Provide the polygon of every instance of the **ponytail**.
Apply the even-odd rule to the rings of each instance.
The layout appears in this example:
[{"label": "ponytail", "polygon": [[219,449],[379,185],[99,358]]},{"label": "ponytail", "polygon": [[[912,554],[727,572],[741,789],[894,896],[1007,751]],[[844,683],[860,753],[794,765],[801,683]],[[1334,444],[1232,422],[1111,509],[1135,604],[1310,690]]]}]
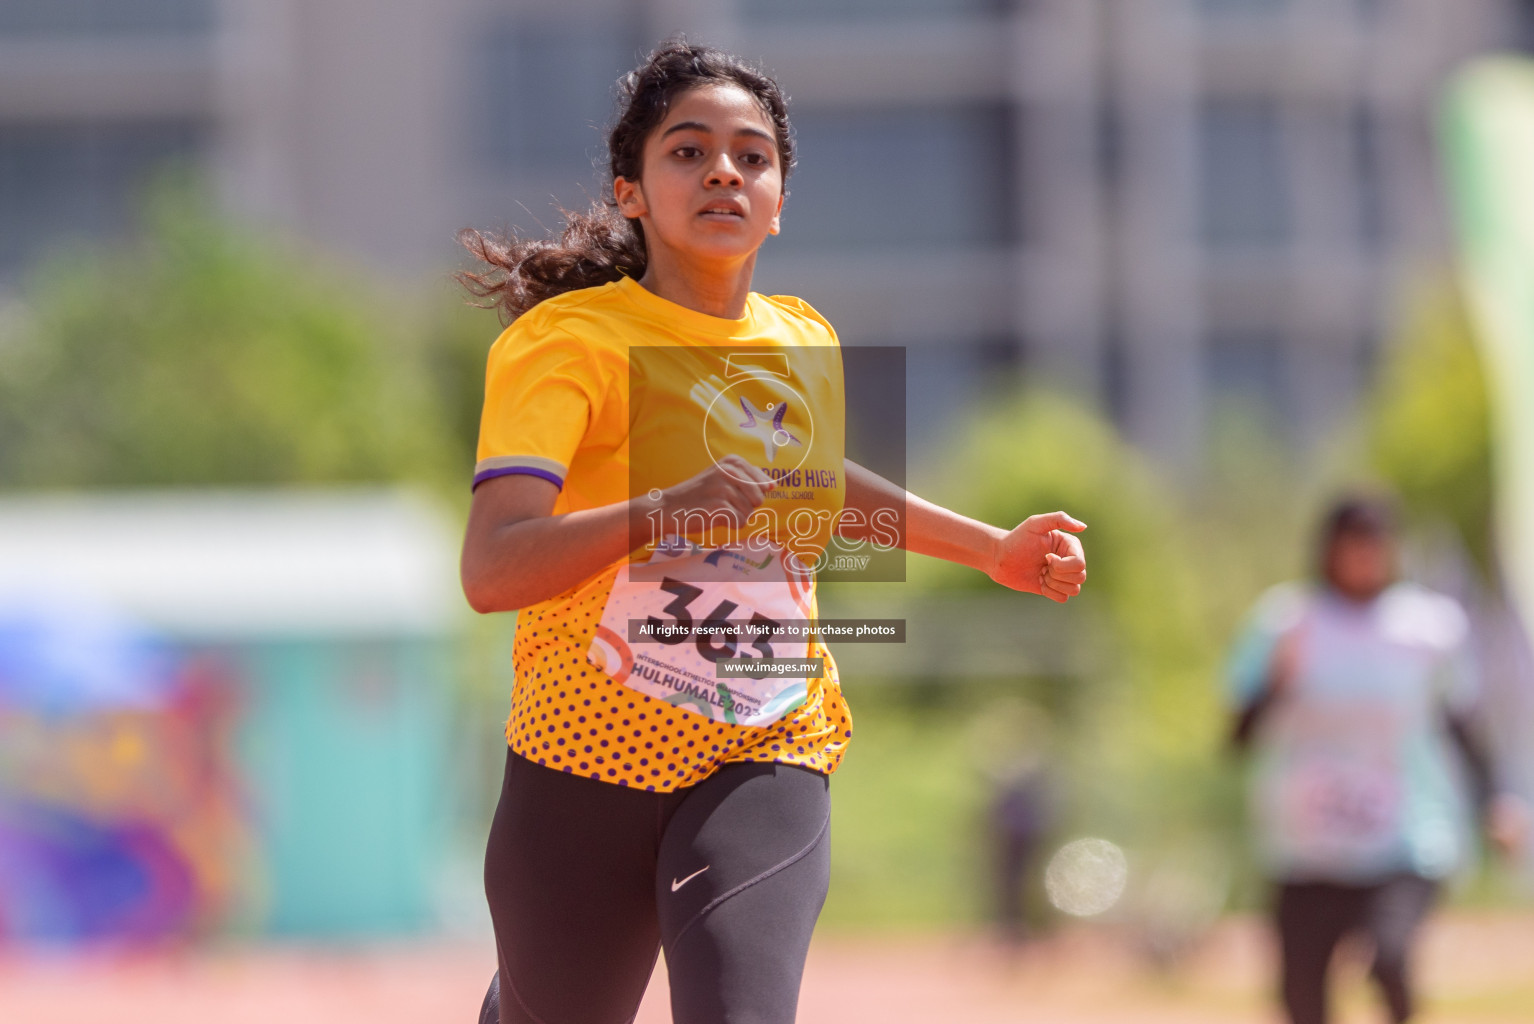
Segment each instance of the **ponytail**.
[{"label": "ponytail", "polygon": [[456,238],[486,270],[460,270],[453,275],[480,306],[497,310],[503,324],[509,324],[542,300],[564,292],[614,282],[625,276],[642,277],[647,265],[646,252],[637,224],[624,218],[606,204],[596,201],[587,213],[564,211],[565,226],[557,238],[526,239],[463,228]]}]

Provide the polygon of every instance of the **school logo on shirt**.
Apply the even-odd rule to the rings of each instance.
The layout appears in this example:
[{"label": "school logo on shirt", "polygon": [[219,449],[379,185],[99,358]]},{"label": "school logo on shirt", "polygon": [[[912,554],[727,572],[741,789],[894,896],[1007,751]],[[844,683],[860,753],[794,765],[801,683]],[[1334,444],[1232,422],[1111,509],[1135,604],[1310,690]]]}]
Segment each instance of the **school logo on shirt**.
[{"label": "school logo on shirt", "polygon": [[761,452],[761,466],[772,476],[799,470],[812,453],[815,426],[811,404],[793,384],[789,358],[784,352],[731,352],[726,355],[723,376],[711,374],[692,388],[692,399],[703,408],[703,441],[715,464],[727,454],[740,454],[756,463],[756,452]]},{"label": "school logo on shirt", "polygon": [[750,479],[767,481],[761,504],[742,520],[716,508],[653,509],[646,515],[647,543],[656,545],[673,536],[686,537],[713,549],[766,544],[788,550],[801,566],[814,566],[834,532],[843,494],[843,404],[838,350],[833,346],[708,348],[680,345],[630,350],[630,494],[657,494],[711,465],[738,476],[748,463]]},{"label": "school logo on shirt", "polygon": [[[786,400],[776,403],[768,402],[763,410],[756,409],[748,398],[742,396],[739,401],[746,420],[738,425],[748,433],[759,437],[763,445],[765,460],[770,463],[775,462],[779,448],[790,446],[802,447],[802,443],[782,426],[790,405]],[[770,423],[766,417],[770,412],[771,418]]]}]

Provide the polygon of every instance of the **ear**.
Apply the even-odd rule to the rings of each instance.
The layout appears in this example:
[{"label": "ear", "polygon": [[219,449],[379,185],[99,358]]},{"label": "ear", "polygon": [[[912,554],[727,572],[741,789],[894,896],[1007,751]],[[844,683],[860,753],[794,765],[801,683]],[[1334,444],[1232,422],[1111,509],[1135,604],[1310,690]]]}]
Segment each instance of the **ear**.
[{"label": "ear", "polygon": [[775,235],[779,234],[780,230],[781,211],[783,206],[784,196],[780,194],[774,214],[770,222],[768,234]]},{"label": "ear", "polygon": [[648,210],[639,181],[632,181],[623,177],[616,177],[613,185],[614,195],[620,214],[629,219],[636,219],[647,214]]}]

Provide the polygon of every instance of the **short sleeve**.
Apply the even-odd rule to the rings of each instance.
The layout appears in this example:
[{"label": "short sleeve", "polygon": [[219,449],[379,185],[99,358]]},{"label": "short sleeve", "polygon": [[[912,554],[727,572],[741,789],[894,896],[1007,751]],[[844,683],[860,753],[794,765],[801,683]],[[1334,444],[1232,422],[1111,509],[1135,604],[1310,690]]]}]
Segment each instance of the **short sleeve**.
[{"label": "short sleeve", "polygon": [[811,321],[826,332],[829,341],[839,346],[840,342],[835,329],[827,319],[809,304],[802,299],[795,296],[783,295],[774,295],[769,297],[769,301],[803,318]]},{"label": "short sleeve", "polygon": [[489,356],[474,478],[474,486],[494,477],[517,474],[537,476],[563,487],[571,462],[600,405],[602,389],[593,354],[578,338],[559,330],[540,330],[519,321],[496,341]]},{"label": "short sleeve", "polygon": [[1270,664],[1279,639],[1299,622],[1305,613],[1306,597],[1302,588],[1291,584],[1285,584],[1272,588],[1263,594],[1247,617],[1232,646],[1226,667],[1226,696],[1232,707],[1243,708],[1258,696],[1267,680]]}]

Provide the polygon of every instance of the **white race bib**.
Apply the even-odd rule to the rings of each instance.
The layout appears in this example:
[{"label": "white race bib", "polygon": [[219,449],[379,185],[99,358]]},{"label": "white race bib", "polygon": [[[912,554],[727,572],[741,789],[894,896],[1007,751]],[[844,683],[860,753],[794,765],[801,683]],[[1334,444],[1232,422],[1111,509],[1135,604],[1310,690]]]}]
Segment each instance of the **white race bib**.
[{"label": "white race bib", "polygon": [[[622,565],[588,650],[588,660],[622,685],[718,722],[762,727],[778,720],[807,700],[809,675],[721,678],[715,665],[723,659],[758,659],[807,658],[812,647],[803,630],[812,617],[813,577],[797,569],[793,558],[776,546],[705,548],[674,538],[659,547],[647,562]],[[790,626],[792,633],[772,635],[773,628]]]},{"label": "white race bib", "polygon": [[1292,843],[1303,849],[1325,855],[1350,857],[1367,856],[1390,846],[1398,833],[1402,796],[1399,774],[1393,767],[1352,760],[1312,758],[1300,765],[1285,779],[1281,792],[1281,819]]}]

